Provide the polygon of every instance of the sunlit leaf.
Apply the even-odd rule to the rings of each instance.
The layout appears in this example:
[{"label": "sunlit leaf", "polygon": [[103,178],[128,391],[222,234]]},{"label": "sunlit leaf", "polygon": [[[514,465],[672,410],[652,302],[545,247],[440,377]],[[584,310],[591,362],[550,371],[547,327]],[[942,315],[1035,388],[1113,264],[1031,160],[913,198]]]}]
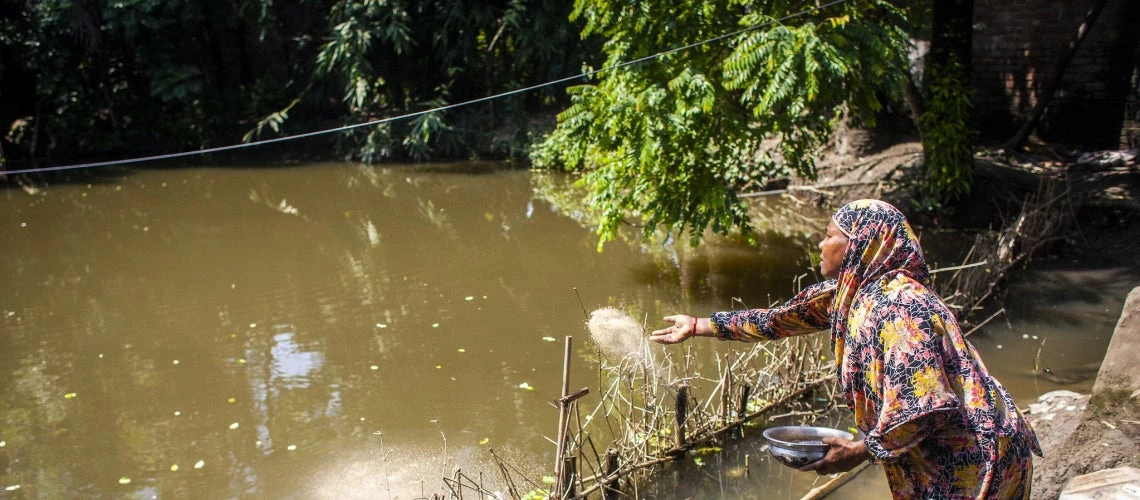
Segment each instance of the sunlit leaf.
[{"label": "sunlit leaf", "polygon": [[432,326],[432,328],[437,328],[439,327],[439,323],[433,323]]},{"label": "sunlit leaf", "polygon": [[179,468],[178,464],[172,464],[170,467],[170,471],[175,472],[179,470]]},{"label": "sunlit leaf", "polygon": [[66,393],[64,396],[65,399],[72,399],[77,397],[77,393],[73,392],[69,393]]},{"label": "sunlit leaf", "polygon": [[257,326],[257,324],[255,323],[250,323],[249,326],[251,328],[256,328]]},{"label": "sunlit leaf", "polygon": [[379,366],[377,365],[372,365],[371,364],[370,369],[376,371],[374,370],[379,370]]},{"label": "sunlit leaf", "polygon": [[554,484],[556,479],[552,476],[542,476],[542,482],[545,484]]},{"label": "sunlit leaf", "polygon": [[376,323],[376,327],[379,328],[384,329],[382,328],[387,328],[388,325],[387,325],[383,323]]},{"label": "sunlit leaf", "polygon": [[229,429],[232,430],[239,428],[240,424],[237,422],[233,422],[235,423],[230,424]]},{"label": "sunlit leaf", "polygon": [[247,362],[244,358],[240,358],[236,361],[240,364],[246,364]]},{"label": "sunlit leaf", "polygon": [[484,438],[479,441],[480,446],[481,445],[484,445],[488,443],[489,443],[490,439],[488,438]]},{"label": "sunlit leaf", "polygon": [[464,300],[468,301],[472,301],[474,300],[474,296],[468,296],[464,298],[466,299]]},{"label": "sunlit leaf", "polygon": [[129,484],[131,483],[131,479],[129,477],[123,476],[118,479],[119,484]]},{"label": "sunlit leaf", "polygon": [[519,388],[532,391],[535,390],[534,387],[530,386],[528,382],[524,382],[518,385]]},{"label": "sunlit leaf", "polygon": [[461,353],[465,353],[467,351],[463,348],[460,348],[456,350]]},{"label": "sunlit leaf", "polygon": [[549,342],[555,342],[557,339],[553,337],[547,336],[543,337],[542,336],[542,340]]},{"label": "sunlit leaf", "polygon": [[227,403],[228,403],[232,404],[236,402],[236,398],[235,397],[231,397],[227,399]]},{"label": "sunlit leaf", "polygon": [[295,445],[288,445],[286,449],[289,451],[295,451],[297,448],[297,446]]},{"label": "sunlit leaf", "polygon": [[440,369],[443,367],[440,365],[436,365],[435,367],[436,369]]},{"label": "sunlit leaf", "polygon": [[200,469],[204,467],[205,466],[205,462],[204,460],[200,460],[194,464],[194,468],[196,469]]}]

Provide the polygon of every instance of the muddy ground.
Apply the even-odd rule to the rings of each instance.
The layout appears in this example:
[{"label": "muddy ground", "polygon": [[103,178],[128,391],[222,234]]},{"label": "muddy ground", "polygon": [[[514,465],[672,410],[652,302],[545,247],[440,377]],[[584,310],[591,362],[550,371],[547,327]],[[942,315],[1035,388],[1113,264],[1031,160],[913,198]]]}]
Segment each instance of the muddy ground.
[{"label": "muddy ground", "polygon": [[1028,409],[1028,417],[1038,435],[1045,457],[1035,460],[1033,498],[1049,499],[1057,498],[1067,482],[1073,477],[1101,470],[1125,466],[1140,467],[1140,396],[1121,393],[1099,395],[1095,398],[1066,391],[1056,391],[1044,395]]}]

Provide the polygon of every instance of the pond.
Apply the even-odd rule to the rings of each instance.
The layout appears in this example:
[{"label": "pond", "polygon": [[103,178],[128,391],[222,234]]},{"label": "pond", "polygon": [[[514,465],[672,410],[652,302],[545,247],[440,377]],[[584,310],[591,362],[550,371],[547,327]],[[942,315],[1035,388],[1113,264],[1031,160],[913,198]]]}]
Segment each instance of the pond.
[{"label": "pond", "polygon": [[[598,362],[584,329],[584,312],[612,304],[645,316],[651,328],[668,312],[708,312],[773,303],[815,279],[810,258],[818,235],[794,228],[825,220],[826,213],[776,200],[762,206],[771,223],[756,247],[718,237],[695,249],[673,242],[647,244],[618,240],[597,251],[595,234],[583,224],[581,198],[560,178],[480,163],[374,167],[341,162],[285,165],[227,165],[102,171],[85,179],[22,189],[10,182],[0,194],[0,237],[4,242],[0,291],[0,487],[30,497],[104,496],[127,497],[417,498],[439,492],[457,468],[494,489],[502,487],[491,451],[536,483],[553,468],[557,411],[549,402],[560,394],[563,337],[575,336],[574,387],[596,385]],[[1092,379],[1073,375],[1102,356],[1127,288],[1116,273],[1038,276],[1066,293],[1042,294],[1044,284],[1022,292],[1008,324],[999,321],[970,338],[990,362],[990,367],[1022,403],[1055,388],[1088,389]],[[746,480],[710,467],[674,473],[721,477],[703,493],[731,497],[762,484],[784,484],[772,492],[776,498],[797,498],[816,480],[772,464],[753,450],[754,469]],[[1050,381],[1031,373],[1040,343],[1048,336],[1040,358],[1053,369]],[[734,348],[729,342],[690,343],[709,353]]]}]

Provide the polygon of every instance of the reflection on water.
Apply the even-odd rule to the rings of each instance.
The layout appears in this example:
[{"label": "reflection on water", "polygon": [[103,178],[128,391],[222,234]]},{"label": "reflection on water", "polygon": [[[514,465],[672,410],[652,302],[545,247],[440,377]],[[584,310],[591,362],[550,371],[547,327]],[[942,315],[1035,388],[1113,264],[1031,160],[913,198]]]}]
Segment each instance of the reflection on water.
[{"label": "reflection on water", "polygon": [[[51,185],[33,194],[12,187],[0,191],[0,233],[6,254],[0,261],[0,485],[27,497],[120,496],[341,498],[346,496],[412,498],[438,491],[457,468],[495,489],[502,489],[490,449],[535,482],[552,468],[556,412],[549,403],[560,391],[562,336],[585,339],[583,309],[619,305],[655,327],[661,315],[681,310],[699,314],[745,305],[763,307],[815,279],[808,254],[816,251],[814,236],[803,230],[765,233],[758,247],[714,238],[697,250],[669,243],[644,246],[618,240],[599,253],[579,197],[571,191],[550,191],[559,178],[477,165],[375,168],[346,164],[315,164],[271,169],[201,168],[104,172],[96,181]],[[1094,329],[1095,342],[1107,343],[1118,302],[1089,304],[1088,315],[1062,305],[1076,323],[1034,326],[1031,334],[1050,338],[1041,359],[1059,374],[1104,352],[1071,332]],[[1036,344],[1003,326],[976,335],[987,361],[1000,343],[1012,366],[992,366],[1021,401],[1055,386],[1017,380]],[[775,498],[799,496],[814,480],[763,460],[763,453],[750,451],[752,480],[781,485]],[[768,227],[807,226],[825,215],[772,202]],[[598,359],[590,346],[579,340],[572,376],[576,385],[596,384]],[[741,461],[726,450],[724,472],[702,467],[692,473],[724,478],[708,487],[729,491]],[[710,342],[689,344],[709,359],[734,345]]]}]

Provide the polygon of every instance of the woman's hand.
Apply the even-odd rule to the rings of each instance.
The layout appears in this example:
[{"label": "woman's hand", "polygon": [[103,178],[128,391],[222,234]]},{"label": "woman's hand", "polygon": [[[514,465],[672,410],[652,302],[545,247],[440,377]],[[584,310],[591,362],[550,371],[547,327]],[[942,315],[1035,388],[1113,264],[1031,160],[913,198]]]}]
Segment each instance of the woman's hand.
[{"label": "woman's hand", "polygon": [[662,318],[668,322],[674,322],[673,326],[652,332],[649,337],[650,340],[664,344],[673,344],[683,342],[689,338],[697,335],[697,318],[686,315],[673,315]]},{"label": "woman's hand", "polygon": [[821,475],[850,471],[861,463],[869,458],[869,453],[863,441],[855,441],[834,437],[825,437],[821,441],[831,447],[823,458],[797,469],[801,471],[815,471]]}]

